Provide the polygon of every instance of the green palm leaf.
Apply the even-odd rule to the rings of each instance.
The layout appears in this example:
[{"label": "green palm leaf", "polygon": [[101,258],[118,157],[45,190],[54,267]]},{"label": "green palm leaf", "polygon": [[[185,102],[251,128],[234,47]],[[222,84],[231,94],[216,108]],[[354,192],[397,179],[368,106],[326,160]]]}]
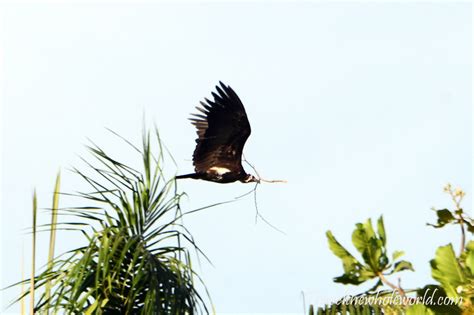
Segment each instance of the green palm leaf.
[{"label": "green palm leaf", "polygon": [[[141,149],[122,138],[137,154],[143,170],[139,171],[113,157],[93,143],[88,147],[93,159],[83,159],[88,167],[86,171],[73,169],[90,187],[92,191],[71,194],[63,193],[65,197],[81,198],[88,205],[78,207],[58,208],[56,191],[54,200],[52,224],[40,228],[47,229],[80,231],[86,244],[49,260],[46,270],[33,278],[35,290],[46,286],[47,290],[41,295],[35,307],[35,311],[50,311],[71,314],[182,314],[209,313],[206,304],[195,287],[195,278],[200,279],[192,269],[188,246],[196,249],[198,253],[203,253],[196,245],[192,236],[181,221],[187,213],[181,213],[180,202],[183,193],[178,192],[174,178],[169,180],[165,177],[163,148],[157,131],[153,135],[157,145],[153,146],[151,132],[144,132]],[[189,213],[204,210],[195,209]],[[57,235],[52,234],[53,241]],[[53,253],[54,247],[49,252]]]}]

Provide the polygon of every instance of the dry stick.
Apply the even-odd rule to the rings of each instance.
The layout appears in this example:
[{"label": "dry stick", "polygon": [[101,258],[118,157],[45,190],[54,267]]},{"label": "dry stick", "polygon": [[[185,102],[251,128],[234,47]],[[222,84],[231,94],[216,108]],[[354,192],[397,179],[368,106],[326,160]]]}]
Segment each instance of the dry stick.
[{"label": "dry stick", "polygon": [[287,181],[277,180],[270,181],[266,180],[262,180],[258,172],[254,166],[249,162],[246,159],[244,155],[243,158],[244,162],[248,164],[254,171],[256,174],[258,178],[258,182],[257,182],[252,190],[236,198],[237,199],[247,195],[253,192],[254,194],[254,203],[256,211],[255,219],[255,223],[257,223],[258,218],[259,218],[268,225],[277,231],[285,235],[286,235],[286,233],[272,224],[267,220],[259,213],[257,201],[257,188],[259,184],[261,181],[268,182],[286,182]]},{"label": "dry stick", "polygon": [[[258,178],[259,176],[258,180],[262,182],[273,183],[287,183],[287,181],[285,180],[268,180],[260,178],[260,177],[257,173]],[[246,162],[248,163],[247,160]]]},{"label": "dry stick", "polygon": [[260,174],[258,172],[254,166],[246,159],[244,153],[243,156],[243,161],[246,163],[253,169],[257,176],[258,181],[257,183],[263,182],[272,183],[287,183],[287,181],[285,180],[268,180],[261,178]]},{"label": "dry stick", "polygon": [[[241,195],[234,198],[235,199],[239,199],[244,197],[254,192],[256,188],[256,186],[254,188],[247,192]],[[255,184],[257,185],[259,183]]]},{"label": "dry stick", "polygon": [[256,212],[255,219],[255,223],[257,223],[259,216],[262,221],[263,221],[268,225],[279,232],[286,235],[286,233],[275,226],[273,225],[260,214],[258,210],[257,198],[256,197],[257,188],[259,184],[260,183],[256,183],[253,189],[248,192],[236,197],[235,198],[235,199],[239,199],[248,195],[252,193],[254,193],[254,201]]}]

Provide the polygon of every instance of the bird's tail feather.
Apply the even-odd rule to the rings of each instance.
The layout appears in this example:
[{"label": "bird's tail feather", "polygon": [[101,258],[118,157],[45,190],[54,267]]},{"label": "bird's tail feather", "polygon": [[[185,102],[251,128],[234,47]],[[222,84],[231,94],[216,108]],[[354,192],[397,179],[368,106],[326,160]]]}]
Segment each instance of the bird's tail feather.
[{"label": "bird's tail feather", "polygon": [[179,175],[174,178],[177,179],[181,179],[190,178],[194,179],[198,178],[198,174],[196,173],[189,173],[191,174]]}]

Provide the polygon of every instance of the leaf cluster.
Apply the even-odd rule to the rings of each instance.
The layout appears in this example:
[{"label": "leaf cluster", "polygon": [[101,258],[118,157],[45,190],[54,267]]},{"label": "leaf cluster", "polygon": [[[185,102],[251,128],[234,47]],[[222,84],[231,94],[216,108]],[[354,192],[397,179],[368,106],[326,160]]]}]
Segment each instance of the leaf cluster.
[{"label": "leaf cluster", "polygon": [[442,228],[448,225],[465,225],[467,230],[471,233],[474,233],[474,221],[470,217],[465,214],[462,208],[451,210],[445,208],[443,209],[432,209],[435,211],[437,218],[437,222],[433,224],[431,222],[426,224],[435,228]]},{"label": "leaf cluster", "polygon": [[413,270],[412,264],[407,261],[398,259],[405,253],[398,251],[394,251],[390,260],[387,254],[386,244],[387,240],[383,219],[382,215],[377,222],[377,232],[374,229],[370,218],[364,223],[357,223],[355,229],[352,234],[352,243],[361,256],[362,260],[356,258],[336,240],[331,231],[326,233],[330,249],[335,255],[341,259],[344,271],[343,275],[334,278],[334,282],[357,285],[374,278],[379,278],[379,280],[371,290],[377,289],[382,283],[380,276],[390,275],[405,270]]}]

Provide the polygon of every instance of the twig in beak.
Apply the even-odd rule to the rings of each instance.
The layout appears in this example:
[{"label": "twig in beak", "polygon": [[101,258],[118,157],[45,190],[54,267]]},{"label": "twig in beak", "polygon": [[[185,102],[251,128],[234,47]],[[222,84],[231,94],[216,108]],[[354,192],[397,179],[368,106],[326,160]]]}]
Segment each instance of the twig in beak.
[{"label": "twig in beak", "polygon": [[260,178],[258,180],[260,181],[258,182],[274,183],[287,183],[287,181],[285,180],[268,180]]}]

